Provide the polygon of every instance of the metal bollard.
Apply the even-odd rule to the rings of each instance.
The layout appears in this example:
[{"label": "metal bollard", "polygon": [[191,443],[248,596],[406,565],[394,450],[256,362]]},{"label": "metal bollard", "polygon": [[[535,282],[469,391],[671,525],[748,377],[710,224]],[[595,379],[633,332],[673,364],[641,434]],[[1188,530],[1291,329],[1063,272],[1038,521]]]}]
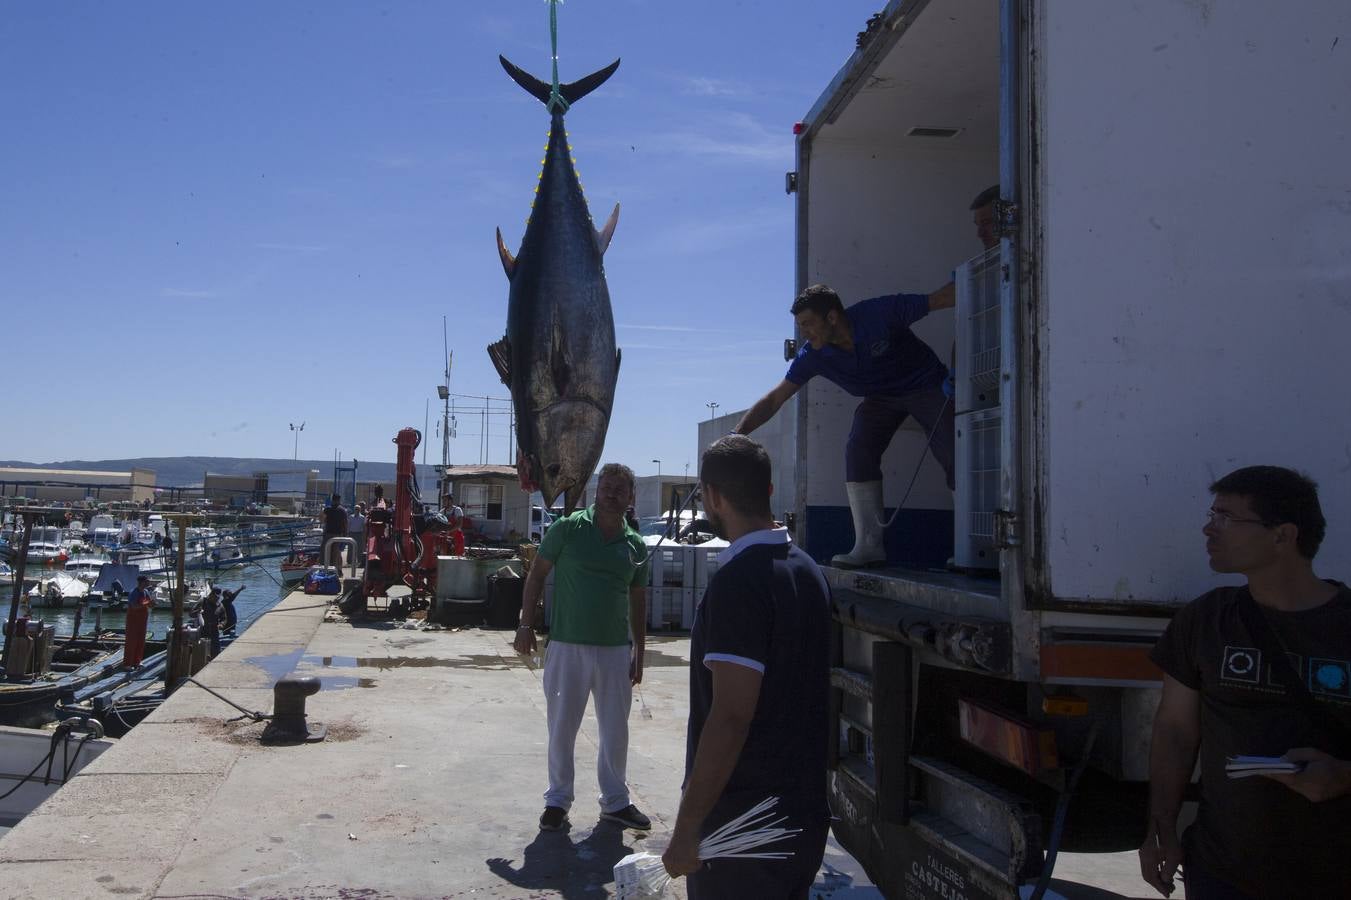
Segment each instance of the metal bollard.
[{"label": "metal bollard", "polygon": [[280,744],[323,741],[327,731],[326,725],[306,722],[305,698],[320,691],[320,681],[312,675],[280,679],[274,687],[274,709],[272,717],[260,738],[263,744]]}]

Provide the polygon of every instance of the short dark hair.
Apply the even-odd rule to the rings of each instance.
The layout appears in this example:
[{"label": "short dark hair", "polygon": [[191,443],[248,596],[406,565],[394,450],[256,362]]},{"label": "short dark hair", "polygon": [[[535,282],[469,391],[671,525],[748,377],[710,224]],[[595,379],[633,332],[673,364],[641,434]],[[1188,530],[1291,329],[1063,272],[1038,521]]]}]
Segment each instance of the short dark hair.
[{"label": "short dark hair", "polygon": [[608,463],[601,468],[598,475],[597,483],[603,479],[611,477],[616,477],[624,479],[628,484],[630,491],[636,490],[636,478],[632,469],[625,465],[618,463]]},{"label": "short dark hair", "polygon": [[790,309],[791,314],[795,316],[804,310],[808,310],[823,318],[831,311],[843,312],[844,307],[840,298],[834,290],[823,284],[814,284],[803,290],[796,298]]},{"label": "short dark hair", "polygon": [[718,490],[738,513],[745,516],[771,517],[770,500],[772,489],[772,465],[768,454],[762,445],[745,435],[731,434],[716,441],[702,454],[699,475],[701,482]]},{"label": "short dark hair", "polygon": [[1313,560],[1325,536],[1326,522],[1318,497],[1317,485],[1311,478],[1299,472],[1279,466],[1258,465],[1237,469],[1210,485],[1210,493],[1235,495],[1247,498],[1255,514],[1269,527],[1290,523],[1297,527],[1297,548],[1304,558]]},{"label": "short dark hair", "polygon": [[999,199],[1000,193],[1000,186],[997,184],[986,189],[976,196],[969,208],[972,211],[979,209],[994,202]]},{"label": "short dark hair", "polygon": [[331,504],[335,506],[339,505],[341,501],[341,495],[338,493],[333,493],[331,496]]}]

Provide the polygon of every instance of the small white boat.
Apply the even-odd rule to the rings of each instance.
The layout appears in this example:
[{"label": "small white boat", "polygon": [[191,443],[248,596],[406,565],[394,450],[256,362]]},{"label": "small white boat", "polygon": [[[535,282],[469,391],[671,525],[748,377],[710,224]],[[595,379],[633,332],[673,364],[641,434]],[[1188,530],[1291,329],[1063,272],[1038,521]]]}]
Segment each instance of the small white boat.
[{"label": "small white boat", "polygon": [[27,561],[31,564],[52,564],[56,560],[70,554],[64,544],[67,539],[64,529],[54,526],[37,526],[32,527],[28,539]]},{"label": "small white boat", "polygon": [[12,566],[4,562],[0,562],[0,587],[8,586],[12,587],[15,577],[15,572]]},{"label": "small white boat", "polygon": [[233,538],[221,537],[208,546],[203,562],[208,566],[218,569],[230,568],[245,565],[245,555]]},{"label": "small white boat", "polygon": [[40,578],[28,592],[29,603],[33,606],[63,607],[68,602],[78,601],[88,595],[90,587],[88,583],[75,576],[62,571],[58,571]]},{"label": "small white boat", "polygon": [[64,568],[65,572],[79,578],[87,583],[92,584],[96,579],[103,565],[109,561],[106,557],[86,554],[73,557],[67,561]]},{"label": "small white boat", "polygon": [[[88,764],[116,744],[116,740],[104,737],[98,722],[88,723],[81,721],[68,728],[58,727],[58,731],[7,726],[0,726],[0,783],[7,785],[5,797],[0,798],[0,826],[11,827],[51,796]],[[34,770],[38,775],[24,780]]]}]

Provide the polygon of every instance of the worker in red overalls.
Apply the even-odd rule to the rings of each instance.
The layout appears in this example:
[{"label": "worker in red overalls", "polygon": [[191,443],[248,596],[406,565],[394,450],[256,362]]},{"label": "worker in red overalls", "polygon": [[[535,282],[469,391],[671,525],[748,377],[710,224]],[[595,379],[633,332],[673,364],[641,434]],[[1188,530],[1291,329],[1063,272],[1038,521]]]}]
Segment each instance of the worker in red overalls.
[{"label": "worker in red overalls", "polygon": [[140,665],[144,655],[149,613],[153,605],[153,597],[148,576],[140,574],[137,579],[137,585],[129,597],[126,614],[124,654],[124,668],[134,668]]},{"label": "worker in red overalls", "polygon": [[465,552],[464,515],[462,508],[455,504],[454,495],[447,495],[445,508],[448,521],[450,526],[453,545],[453,555],[463,557]]}]

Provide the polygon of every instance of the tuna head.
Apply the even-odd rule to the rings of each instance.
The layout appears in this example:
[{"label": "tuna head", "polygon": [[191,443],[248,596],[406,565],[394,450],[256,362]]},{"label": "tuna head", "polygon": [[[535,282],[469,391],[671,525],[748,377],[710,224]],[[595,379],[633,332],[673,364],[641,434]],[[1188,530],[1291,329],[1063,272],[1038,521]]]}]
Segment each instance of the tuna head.
[{"label": "tuna head", "polygon": [[609,415],[595,404],[584,400],[561,400],[540,412],[535,422],[537,431],[534,443],[536,449],[528,459],[532,476],[547,505],[552,507],[560,494],[565,495],[565,510],[570,512],[576,508],[586,486],[586,482],[600,458],[608,425]]}]

